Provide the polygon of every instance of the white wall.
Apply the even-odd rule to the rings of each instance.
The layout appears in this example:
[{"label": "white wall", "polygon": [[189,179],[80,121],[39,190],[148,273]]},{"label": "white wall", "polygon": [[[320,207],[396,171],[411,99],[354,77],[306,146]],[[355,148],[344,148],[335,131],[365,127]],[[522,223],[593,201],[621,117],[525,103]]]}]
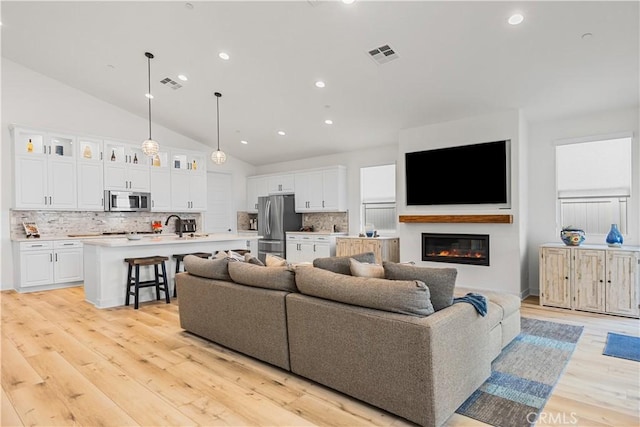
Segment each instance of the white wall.
[{"label": "white wall", "polygon": [[[555,163],[555,141],[559,139],[574,138],[597,135],[605,135],[628,131],[633,132],[632,153],[632,167],[633,175],[632,194],[628,208],[629,232],[625,239],[625,245],[640,245],[640,210],[639,206],[640,190],[640,149],[638,139],[639,132],[640,112],[638,108],[618,110],[601,112],[594,114],[560,120],[530,124],[529,141],[530,139],[528,162],[530,186],[529,190],[528,241],[529,284],[532,294],[538,294],[539,285],[538,256],[538,248],[540,244],[559,241],[559,231],[561,227],[557,222],[556,210]],[[588,240],[584,243],[604,244],[604,242],[592,242]],[[602,165],[602,167],[615,168],[615,165]]]},{"label": "white wall", "polygon": [[[400,214],[418,215],[423,214],[513,214],[513,224],[424,224],[402,223],[399,227],[401,261],[414,261],[418,265],[437,267],[451,267],[451,264],[446,264],[421,261],[421,232],[451,233],[490,234],[490,266],[483,266],[456,264],[458,272],[457,285],[480,290],[493,290],[502,291],[521,296],[526,285],[522,283],[523,271],[527,267],[521,260],[521,240],[525,237],[522,233],[520,209],[521,200],[525,195],[520,176],[522,145],[526,145],[526,141],[522,141],[523,135],[520,129],[522,120],[518,110],[503,112],[414,128],[401,131],[399,140],[397,180],[398,184],[397,197],[398,210]],[[465,206],[456,207],[446,206],[406,206],[404,153],[408,152],[494,141],[511,139],[511,209],[500,209],[493,207]]]},{"label": "white wall", "polygon": [[[147,118],[137,116],[8,60],[2,58],[2,127],[0,133],[2,140],[1,178],[3,186],[0,202],[0,244],[2,273],[0,277],[0,289],[13,289],[13,260],[8,232],[9,228],[9,210],[12,205],[13,196],[12,141],[9,129],[10,123],[29,127],[48,129],[68,133],[131,141],[141,141],[146,135],[148,123]],[[217,167],[211,163],[207,164],[208,169],[216,168],[217,171],[232,173],[236,209],[244,210],[246,205],[246,176],[255,174],[255,168],[249,164],[228,156],[226,164]],[[154,138],[162,145],[164,141],[170,141],[170,146],[180,148],[211,152],[212,148],[158,125],[153,124]]]},{"label": "white wall", "polygon": [[397,157],[398,147],[395,143],[379,147],[375,147],[362,151],[357,151],[332,155],[322,156],[293,161],[279,163],[262,166],[257,168],[257,174],[262,174],[283,172],[329,166],[342,165],[346,166],[347,170],[347,192],[349,216],[349,234],[358,234],[360,231],[360,167],[376,166],[395,163]]}]

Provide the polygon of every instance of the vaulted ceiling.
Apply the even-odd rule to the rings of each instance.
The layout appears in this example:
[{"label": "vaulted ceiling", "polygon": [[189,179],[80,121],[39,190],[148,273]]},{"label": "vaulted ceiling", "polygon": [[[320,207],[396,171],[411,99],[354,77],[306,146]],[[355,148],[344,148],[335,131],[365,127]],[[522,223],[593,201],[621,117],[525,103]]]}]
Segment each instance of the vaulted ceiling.
[{"label": "vaulted ceiling", "polygon": [[[532,122],[639,105],[639,2],[547,1],[530,2],[436,1],[357,1],[349,6],[339,1],[302,1],[191,1],[16,2],[2,1],[2,56],[142,117],[147,118],[147,51],[156,55],[151,64],[154,122],[215,148],[216,142],[216,105],[213,91],[221,92],[220,109],[221,148],[229,154],[255,165],[360,149],[396,143],[401,129],[519,107]],[[368,52],[386,44],[396,52],[397,58],[380,65]],[[526,18],[519,26],[508,25],[507,18],[518,11]],[[167,77],[183,85],[178,90],[159,82]],[[219,52],[229,53],[230,60],[219,59]],[[315,87],[317,79],[326,82],[324,89]],[[178,74],[187,75],[188,81],[179,81]]]}]

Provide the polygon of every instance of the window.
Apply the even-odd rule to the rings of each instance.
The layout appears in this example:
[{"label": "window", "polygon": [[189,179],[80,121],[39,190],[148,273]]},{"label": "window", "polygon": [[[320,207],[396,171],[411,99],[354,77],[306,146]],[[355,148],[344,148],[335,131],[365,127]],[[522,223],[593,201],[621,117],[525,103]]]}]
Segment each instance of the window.
[{"label": "window", "polygon": [[365,224],[373,224],[374,229],[380,234],[395,233],[397,220],[396,215],[396,199],[395,201],[396,186],[395,182],[396,170],[395,164],[387,165],[361,168],[361,201],[362,205],[361,222],[361,229],[365,229]]},{"label": "window", "polygon": [[625,235],[627,228],[627,210],[628,200],[631,194],[632,169],[631,156],[631,143],[632,139],[630,135],[618,135],[614,137],[597,137],[574,140],[558,141],[556,148],[556,177],[558,208],[561,227],[570,226],[584,230],[586,234],[599,235],[606,235],[612,223],[618,224],[621,232]]}]

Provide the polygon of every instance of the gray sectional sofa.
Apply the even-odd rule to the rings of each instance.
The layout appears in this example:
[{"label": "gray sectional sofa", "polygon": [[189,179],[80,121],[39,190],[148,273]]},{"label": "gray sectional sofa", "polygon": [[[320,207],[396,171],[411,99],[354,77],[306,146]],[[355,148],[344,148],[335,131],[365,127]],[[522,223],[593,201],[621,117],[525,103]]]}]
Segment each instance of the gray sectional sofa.
[{"label": "gray sectional sofa", "polygon": [[[392,264],[385,265],[385,275],[403,275],[397,280],[349,276],[348,257],[335,257],[317,260],[313,265],[293,269],[286,267],[266,267],[227,259],[205,260],[195,257],[184,257],[186,272],[176,275],[181,327],[194,334],[327,386],[423,426],[441,426],[469,396],[490,376],[490,363],[520,331],[520,299],[514,296],[496,293],[484,293],[488,298],[488,313],[484,318],[468,303],[451,304],[454,292],[464,296],[465,290],[455,288],[455,269],[430,269]],[[372,261],[373,254],[361,254],[356,259]],[[409,279],[413,274],[424,280]]]}]

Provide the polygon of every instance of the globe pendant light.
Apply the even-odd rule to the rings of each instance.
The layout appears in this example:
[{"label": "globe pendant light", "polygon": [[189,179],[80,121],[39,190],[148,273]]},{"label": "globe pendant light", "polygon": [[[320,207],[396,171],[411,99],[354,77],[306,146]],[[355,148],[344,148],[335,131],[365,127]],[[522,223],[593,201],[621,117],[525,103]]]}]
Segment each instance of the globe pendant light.
[{"label": "globe pendant light", "polygon": [[211,159],[215,164],[219,165],[225,163],[226,159],[225,153],[220,150],[219,123],[219,99],[222,95],[221,93],[215,92],[217,107],[217,150],[211,154]]},{"label": "globe pendant light", "polygon": [[149,135],[148,139],[142,142],[141,148],[144,154],[148,156],[152,156],[158,153],[159,149],[159,144],[152,139],[151,130],[151,101],[152,97],[151,92],[150,62],[154,57],[152,53],[146,52],[145,55],[147,57],[148,67],[148,92],[146,95],[148,99],[148,107],[149,129]]}]

